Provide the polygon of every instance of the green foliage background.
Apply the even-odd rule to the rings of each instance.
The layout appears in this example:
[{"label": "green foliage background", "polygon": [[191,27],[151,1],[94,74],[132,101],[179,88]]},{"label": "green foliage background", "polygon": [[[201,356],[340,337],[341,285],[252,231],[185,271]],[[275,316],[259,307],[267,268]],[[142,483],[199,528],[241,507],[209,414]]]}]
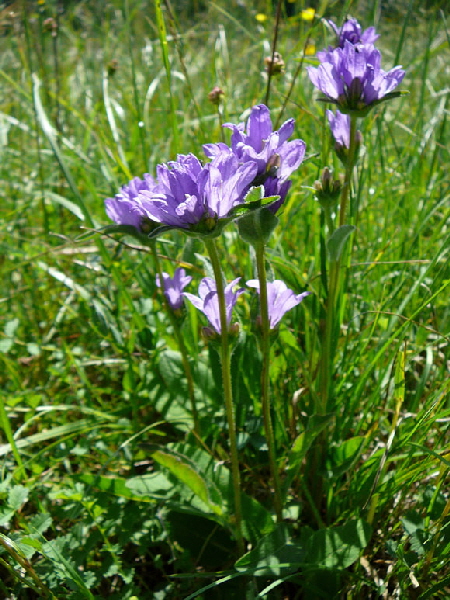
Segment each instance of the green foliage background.
[{"label": "green foliage background", "polygon": [[[275,431],[286,496],[286,524],[275,527],[271,514],[267,459],[259,396],[260,359],[250,323],[255,307],[248,294],[237,306],[244,333],[232,358],[244,495],[244,517],[249,553],[237,560],[233,538],[226,429],[217,356],[200,338],[201,317],[190,307],[182,329],[192,362],[204,437],[200,446],[189,432],[192,424],[181,360],[158,290],[151,256],[130,242],[92,233],[107,223],[102,201],[129,180],[184,152],[202,155],[202,144],[221,140],[220,121],[206,94],[217,84],[225,90],[223,121],[238,122],[246,109],[265,100],[264,58],[271,53],[275,12],[269,2],[176,2],[162,9],[166,32],[159,34],[154,4],[136,0],[100,2],[17,2],[1,11],[0,96],[0,324],[0,594],[7,598],[297,598],[449,597],[449,438],[450,234],[448,113],[449,28],[438,2],[319,3],[318,10],[339,22],[348,13],[379,30],[384,69],[401,63],[408,71],[402,86],[410,94],[372,112],[363,124],[364,148],[351,210],[359,215],[349,276],[345,328],[337,354],[336,390],[324,482],[325,512],[316,511],[306,456],[324,425],[313,413],[321,320],[323,221],[311,187],[325,163],[339,171],[320,104],[304,70],[315,56],[300,57],[308,40],[320,50],[330,44],[330,33],[320,20],[282,19],[277,46],[285,62],[285,74],[272,82],[270,101],[274,123],[296,118],[296,135],[306,141],[308,159],[299,170],[268,251],[272,272],[296,291],[310,290],[314,294],[285,318],[275,345],[272,367]],[[166,271],[183,265],[197,282],[208,270],[201,243],[168,234],[156,246]],[[221,243],[227,279],[254,277],[250,251],[230,227]]]}]

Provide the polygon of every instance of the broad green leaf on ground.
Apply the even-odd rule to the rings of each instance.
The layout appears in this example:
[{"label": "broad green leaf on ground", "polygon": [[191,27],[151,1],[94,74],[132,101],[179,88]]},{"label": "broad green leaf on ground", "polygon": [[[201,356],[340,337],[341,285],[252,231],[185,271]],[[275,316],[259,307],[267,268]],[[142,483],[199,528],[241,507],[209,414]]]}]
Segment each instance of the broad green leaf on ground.
[{"label": "broad green leaf on ground", "polygon": [[326,528],[315,531],[306,528],[302,530],[301,541],[301,545],[305,553],[304,563],[312,567],[317,568],[323,567],[328,568],[345,569],[354,563],[369,543],[372,532],[371,526],[367,523],[360,519],[349,521],[342,526],[330,528]]},{"label": "broad green leaf on ground", "polygon": [[[209,481],[220,491],[224,512],[228,513],[228,519],[234,521],[233,513],[234,497],[231,476],[231,471],[221,462],[216,461],[211,455],[196,446],[185,443],[181,443],[168,446],[188,456]],[[259,539],[274,529],[275,525],[272,514],[258,501],[245,493],[241,493],[241,499],[243,518],[243,529],[244,535],[252,544],[256,544]]]},{"label": "broad green leaf on ground", "polygon": [[238,560],[235,564],[236,570],[250,573],[254,576],[275,577],[279,577],[293,572],[298,569],[305,559],[305,552],[301,545],[291,539],[287,524],[278,524],[274,530],[260,540],[255,548]]}]

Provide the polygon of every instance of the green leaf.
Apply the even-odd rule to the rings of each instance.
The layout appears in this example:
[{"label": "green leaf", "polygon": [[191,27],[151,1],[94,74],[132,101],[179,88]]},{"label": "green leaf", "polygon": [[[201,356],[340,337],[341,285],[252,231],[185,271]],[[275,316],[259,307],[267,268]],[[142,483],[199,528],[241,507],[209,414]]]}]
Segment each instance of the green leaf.
[{"label": "green leaf", "polygon": [[80,207],[75,203],[53,192],[47,191],[46,194],[47,197],[54,202],[62,206],[71,212],[75,216],[82,221],[84,221],[85,217]]},{"label": "green leaf", "polygon": [[331,447],[327,461],[327,467],[331,472],[333,478],[337,478],[350,469],[353,464],[358,460],[366,440],[365,436],[355,436],[339,444]]},{"label": "green leaf", "polygon": [[170,533],[170,539],[176,542],[177,546],[189,551],[190,555],[194,558],[196,563],[209,570],[220,570],[222,566],[228,562],[229,558],[235,552],[235,542],[228,531],[215,522],[204,517],[171,510],[165,519],[166,524]]},{"label": "green leaf", "polygon": [[154,502],[159,499],[164,498],[168,498],[173,487],[172,483],[167,480],[163,473],[156,473],[128,479],[116,477],[108,477],[85,473],[72,478],[77,482],[81,482],[89,485],[93,488],[112,495],[125,498],[131,500],[143,502]]},{"label": "green leaf", "polygon": [[8,496],[8,506],[14,510],[18,510],[27,502],[29,490],[25,487],[20,485],[14,485],[10,490]]},{"label": "green leaf", "polygon": [[185,375],[182,362],[182,358],[180,353],[172,350],[168,350],[160,353],[159,367],[161,375],[167,388],[173,395],[186,394]]},{"label": "green leaf", "polygon": [[395,373],[394,377],[395,385],[394,395],[396,403],[396,406],[400,407],[403,403],[405,395],[405,352],[398,352],[397,359],[395,365]]},{"label": "green leaf", "polygon": [[31,533],[36,534],[42,535],[47,529],[51,527],[52,523],[52,517],[47,513],[40,513],[33,516],[30,520],[28,524],[28,528]]},{"label": "green leaf", "polygon": [[278,219],[269,209],[262,207],[251,211],[238,219],[236,221],[240,235],[244,240],[253,245],[262,244],[266,244],[270,238],[271,234],[278,224]]},{"label": "green leaf", "polygon": [[333,414],[323,415],[313,415],[309,420],[306,429],[296,438],[289,454],[286,472],[286,477],[283,486],[283,492],[285,496],[288,492],[289,488],[299,469],[312,443],[324,428],[331,422],[335,415]]},{"label": "green leaf", "polygon": [[[222,499],[222,505],[223,511],[228,513],[230,522],[232,519],[232,513],[234,505],[234,496],[230,470],[221,463],[219,463],[209,454],[196,446],[185,443],[171,445],[171,448],[187,456],[196,465],[197,469],[203,473],[205,478],[213,484],[220,492]],[[249,540],[252,544],[256,544],[260,538],[273,530],[275,526],[271,513],[255,499],[245,493],[241,493],[241,498],[243,522],[243,529],[244,537]]]},{"label": "green leaf", "polygon": [[244,203],[235,206],[229,214],[234,218],[246,214],[251,211],[267,206],[271,204],[281,197],[277,195],[273,196],[264,197],[264,186],[252,187],[245,198]]},{"label": "green leaf", "polygon": [[332,528],[326,528],[313,532],[309,529],[304,528],[304,534],[301,539],[302,545],[304,547],[306,559],[305,562],[308,566],[319,568],[331,568],[344,569],[352,565],[358,558],[360,554],[366,547],[370,541],[372,530],[369,524],[360,519],[349,521],[343,526]]},{"label": "green leaf", "polygon": [[10,338],[5,338],[0,340],[0,352],[5,354],[9,352],[14,343],[14,339]]},{"label": "green leaf", "polygon": [[278,524],[274,530],[259,541],[255,549],[246,554],[235,563],[235,567],[238,571],[251,572],[253,576],[277,577],[291,573],[298,569],[304,560],[305,556],[304,551],[298,544],[292,541],[289,534],[289,530],[286,524]]},{"label": "green leaf", "polygon": [[345,244],[348,238],[355,229],[355,227],[351,225],[343,225],[334,231],[327,243],[328,252],[329,256],[331,262],[337,262],[341,255]]},{"label": "green leaf", "polygon": [[[97,421],[80,420],[76,422],[54,427],[51,429],[27,436],[26,438],[15,440],[15,446],[18,448],[27,448],[34,444],[49,440],[55,438],[77,434],[84,434],[88,431],[102,426],[105,427],[114,428],[113,424],[99,420]],[[11,452],[12,448],[11,444],[2,444],[0,447],[0,456],[4,456]],[[122,428],[121,424],[117,428],[118,429]]]},{"label": "green leaf", "polygon": [[419,596],[418,600],[436,599],[437,597],[445,598],[445,596],[439,595],[436,593],[445,590],[448,592],[448,587],[450,584],[450,575],[444,577],[438,582],[430,587],[424,592]]},{"label": "green leaf", "polygon": [[203,474],[199,472],[195,464],[186,456],[166,450],[157,450],[152,453],[152,457],[162,466],[168,469],[176,478],[187,486],[212,512],[218,516],[222,516],[223,512],[222,507],[222,498],[219,491],[212,481],[208,481]]}]

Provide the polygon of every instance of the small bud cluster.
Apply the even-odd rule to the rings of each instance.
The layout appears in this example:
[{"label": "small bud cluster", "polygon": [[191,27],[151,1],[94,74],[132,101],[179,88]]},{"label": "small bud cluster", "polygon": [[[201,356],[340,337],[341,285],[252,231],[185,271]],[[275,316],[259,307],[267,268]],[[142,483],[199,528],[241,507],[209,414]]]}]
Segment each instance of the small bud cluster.
[{"label": "small bud cluster", "polygon": [[317,199],[323,208],[329,208],[335,205],[341,193],[342,187],[342,183],[341,179],[334,179],[332,171],[327,167],[325,167],[322,172],[320,180],[316,180],[314,184],[314,188]]}]

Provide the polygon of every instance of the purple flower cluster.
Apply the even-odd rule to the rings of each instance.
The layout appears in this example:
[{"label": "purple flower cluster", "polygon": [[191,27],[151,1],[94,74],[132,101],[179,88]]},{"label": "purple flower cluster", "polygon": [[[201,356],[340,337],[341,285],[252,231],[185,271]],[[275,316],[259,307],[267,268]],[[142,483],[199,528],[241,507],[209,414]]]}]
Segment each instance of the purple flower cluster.
[{"label": "purple flower cluster", "polygon": [[301,140],[287,141],[294,131],[294,120],[290,119],[283,124],[278,131],[273,131],[269,109],[261,104],[252,109],[246,125],[225,125],[233,131],[230,147],[223,143],[205,145],[204,150],[211,162],[204,166],[194,154],[178,156],[176,161],[158,165],[156,179],[146,173],[143,180],[136,178],[122,188],[116,196],[105,200],[106,213],[116,224],[135,227],[140,234],[146,234],[157,228],[178,228],[199,235],[212,235],[220,233],[219,222],[233,218],[233,209],[244,202],[247,193],[251,187],[263,185],[265,197],[277,195],[281,198],[270,206],[274,212],[284,200],[290,186],[288,178],[304,159],[305,143]]},{"label": "purple flower cluster", "polygon": [[289,190],[291,183],[288,179],[291,175],[300,165],[304,158],[306,145],[303,140],[299,139],[288,142],[294,131],[295,124],[294,119],[289,119],[282,124],[279,130],[274,131],[270,116],[270,111],[264,104],[253,107],[246,123],[234,124],[228,123],[223,126],[232,130],[231,147],[223,143],[203,145],[205,153],[209,158],[225,157],[232,153],[242,164],[256,164],[257,168],[256,176],[252,183],[253,186],[264,185],[264,197],[279,195],[281,199],[269,207],[274,213],[284,201]]},{"label": "purple flower cluster", "polygon": [[205,166],[192,154],[178,156],[176,161],[158,165],[156,182],[150,175],[145,175],[143,182],[137,178],[127,186],[124,186],[116,197],[105,199],[106,210],[109,217],[120,225],[131,225],[137,228],[140,233],[148,233],[153,226],[160,225],[189,230],[200,233],[209,233],[214,229],[217,221],[228,216],[233,207],[242,202],[258,169],[254,163],[240,164],[234,155],[220,156]]},{"label": "purple flower cluster", "polygon": [[307,68],[309,76],[312,82],[325,96],[321,100],[335,104],[345,113],[353,112],[360,116],[364,116],[371,107],[390,98],[398,96],[399,92],[392,91],[403,81],[405,72],[399,65],[387,72],[381,68],[381,53],[372,45],[378,37],[374,28],[370,28],[363,32],[356,19],[349,19],[339,29],[332,23],[338,38],[338,46],[318,53],[320,63],[317,68],[311,67]]}]

